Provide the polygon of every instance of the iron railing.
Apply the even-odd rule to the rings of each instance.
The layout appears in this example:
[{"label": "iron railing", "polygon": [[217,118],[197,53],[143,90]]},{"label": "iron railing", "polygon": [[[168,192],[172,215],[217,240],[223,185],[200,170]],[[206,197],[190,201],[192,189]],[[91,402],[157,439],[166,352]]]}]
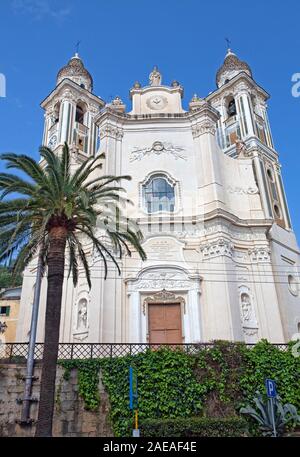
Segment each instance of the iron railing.
[{"label": "iron railing", "polygon": [[[128,355],[135,355],[150,349],[155,350],[163,347],[173,349],[180,349],[191,354],[196,354],[201,350],[208,350],[214,347],[215,343],[173,344],[161,343],[163,344],[137,343],[59,343],[59,359],[81,359],[104,358],[109,358],[120,357]],[[0,343],[0,359],[12,362],[26,360],[28,353],[28,343]],[[43,356],[43,349],[44,343],[36,343],[35,348],[35,360],[41,360]],[[287,350],[288,344],[273,344],[281,350]],[[248,347],[253,347],[253,344],[247,344]],[[233,342],[232,345],[237,344]]]}]

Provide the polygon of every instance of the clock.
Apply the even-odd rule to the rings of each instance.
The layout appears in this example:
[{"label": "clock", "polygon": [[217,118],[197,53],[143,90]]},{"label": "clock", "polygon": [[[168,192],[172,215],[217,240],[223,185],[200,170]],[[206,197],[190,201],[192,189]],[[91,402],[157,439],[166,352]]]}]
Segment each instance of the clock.
[{"label": "clock", "polygon": [[49,140],[48,144],[49,145],[47,146],[52,148],[56,146],[57,141],[57,137],[56,135],[52,135]]},{"label": "clock", "polygon": [[158,95],[154,96],[153,96],[147,99],[146,103],[149,108],[153,110],[160,110],[166,107],[167,103],[168,103],[166,98],[162,96]]}]

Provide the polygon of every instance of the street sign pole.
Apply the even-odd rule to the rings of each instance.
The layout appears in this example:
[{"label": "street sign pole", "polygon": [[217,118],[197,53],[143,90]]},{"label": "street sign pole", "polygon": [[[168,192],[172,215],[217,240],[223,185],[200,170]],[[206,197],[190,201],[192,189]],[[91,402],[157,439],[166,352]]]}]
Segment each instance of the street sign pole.
[{"label": "street sign pole", "polygon": [[269,398],[269,400],[271,403],[271,413],[272,417],[273,431],[274,437],[277,437],[276,425],[275,424],[274,407],[274,398]]},{"label": "street sign pole", "polygon": [[277,433],[275,421],[274,406],[274,401],[277,395],[276,385],[275,381],[270,379],[266,379],[265,383],[266,385],[266,390],[268,398],[269,403],[270,402],[273,431],[273,436],[277,438]]},{"label": "street sign pole", "polygon": [[130,366],[129,369],[129,406],[132,411],[134,414],[134,426],[132,434],[133,437],[139,437],[140,435],[140,431],[138,427],[138,389],[137,378],[136,374],[135,374],[132,366]]}]

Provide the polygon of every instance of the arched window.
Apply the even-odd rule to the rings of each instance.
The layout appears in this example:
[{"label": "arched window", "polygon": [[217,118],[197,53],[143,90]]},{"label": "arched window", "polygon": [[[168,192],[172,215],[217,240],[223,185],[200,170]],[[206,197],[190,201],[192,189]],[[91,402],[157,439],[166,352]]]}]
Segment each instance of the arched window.
[{"label": "arched window", "polygon": [[75,121],[81,124],[85,123],[84,122],[84,110],[82,106],[78,104],[76,107],[76,112]]},{"label": "arched window", "polygon": [[168,179],[163,175],[154,175],[147,182],[143,187],[143,193],[144,207],[148,213],[152,213],[162,211],[170,212],[174,212],[175,202],[175,196],[174,185],[170,183]]},{"label": "arched window", "polygon": [[58,123],[59,121],[60,107],[60,103],[57,103],[54,108],[53,116],[54,115],[53,121],[54,123]]},{"label": "arched window", "polygon": [[233,97],[229,102],[228,104],[227,111],[228,117],[231,117],[236,115],[237,114],[235,101]]}]

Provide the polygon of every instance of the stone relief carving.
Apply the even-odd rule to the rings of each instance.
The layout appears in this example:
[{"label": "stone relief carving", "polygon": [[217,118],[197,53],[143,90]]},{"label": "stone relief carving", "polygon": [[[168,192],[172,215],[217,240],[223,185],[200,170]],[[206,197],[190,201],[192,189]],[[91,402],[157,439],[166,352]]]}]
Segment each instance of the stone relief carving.
[{"label": "stone relief carving", "polygon": [[176,160],[180,159],[187,160],[187,157],[181,152],[185,149],[179,146],[175,146],[167,142],[155,141],[151,147],[140,148],[136,147],[131,152],[130,162],[136,161],[141,159],[152,154],[159,155],[165,153],[173,156]]},{"label": "stone relief carving", "polygon": [[249,261],[249,257],[247,251],[235,250],[234,255],[235,260],[238,262],[247,262]]},{"label": "stone relief carving", "polygon": [[[243,327],[243,332],[245,336],[246,342],[246,343],[251,344],[253,344],[257,342],[258,338],[258,328],[251,328]],[[247,338],[248,336],[249,338],[249,339]]]},{"label": "stone relief carving", "polygon": [[258,194],[259,192],[259,190],[257,186],[256,185],[252,186],[243,187],[239,186],[233,186],[229,185],[227,188],[228,192],[240,195],[245,194],[251,195]]},{"label": "stone relief carving", "polygon": [[187,280],[184,274],[179,272],[162,272],[156,271],[154,272],[149,272],[144,274],[143,277],[135,281],[131,286],[131,290],[137,291],[148,290],[175,289],[189,289],[191,286],[191,281]]},{"label": "stone relief carving", "polygon": [[209,134],[215,135],[217,129],[215,123],[211,121],[205,121],[207,122],[200,123],[193,126],[192,127],[192,134],[194,138],[198,137],[204,134],[211,133]]},{"label": "stone relief carving", "polygon": [[100,129],[99,133],[100,139],[102,139],[106,136],[111,137],[115,139],[121,139],[123,136],[123,130],[111,124],[107,124],[101,128]]},{"label": "stone relief carving", "polygon": [[212,242],[205,245],[200,248],[204,260],[205,259],[220,256],[226,255],[227,256],[232,257],[234,248],[234,244],[222,238],[221,237],[218,241]]},{"label": "stone relief carving", "polygon": [[250,258],[251,261],[254,262],[269,262],[270,260],[270,249],[267,247],[259,247],[261,248],[257,248],[249,249],[248,251]]},{"label": "stone relief carving", "polygon": [[99,112],[99,106],[98,106],[94,104],[90,104],[89,109],[89,111],[95,115],[96,114]]},{"label": "stone relief carving", "polygon": [[75,102],[77,100],[76,93],[73,91],[69,89],[66,89],[62,94],[62,101],[66,100],[68,101]]},{"label": "stone relief carving", "polygon": [[185,305],[185,301],[183,297],[177,296],[173,293],[163,289],[163,290],[150,296],[150,297],[145,298],[143,302],[143,314],[146,315],[146,306],[150,303],[163,303],[161,304],[170,303],[179,303],[183,305],[184,309],[184,313],[186,313]]}]

